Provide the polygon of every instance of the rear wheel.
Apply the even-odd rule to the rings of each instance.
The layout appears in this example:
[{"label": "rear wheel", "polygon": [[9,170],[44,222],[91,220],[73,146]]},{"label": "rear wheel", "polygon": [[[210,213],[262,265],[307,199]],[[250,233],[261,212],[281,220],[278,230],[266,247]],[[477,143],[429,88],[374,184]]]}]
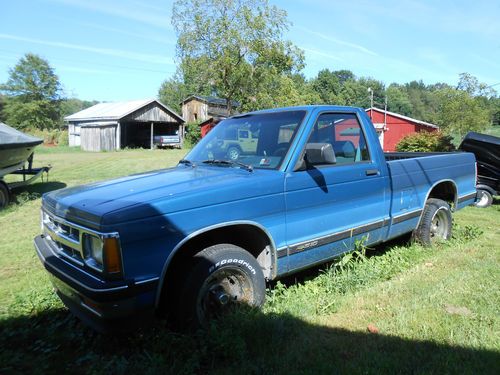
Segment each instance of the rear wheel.
[{"label": "rear wheel", "polygon": [[1,180],[0,182],[0,209],[1,209],[7,206],[9,202],[9,191],[6,185]]},{"label": "rear wheel", "polygon": [[414,238],[419,242],[426,246],[431,246],[438,242],[447,240],[451,237],[452,221],[450,206],[443,200],[431,198],[426,203],[420,223],[414,233]]},{"label": "rear wheel", "polygon": [[484,208],[488,207],[492,204],[493,200],[493,198],[491,194],[486,190],[480,189],[478,189],[477,194],[477,201],[475,202],[475,206],[480,208]]},{"label": "rear wheel", "polygon": [[194,256],[187,269],[188,273],[184,277],[184,282],[176,308],[175,320],[183,329],[195,329],[201,327],[206,327],[211,320],[218,318],[239,305],[259,307],[265,302],[265,280],[261,269],[255,258],[244,249],[230,244],[219,244],[207,248]]}]

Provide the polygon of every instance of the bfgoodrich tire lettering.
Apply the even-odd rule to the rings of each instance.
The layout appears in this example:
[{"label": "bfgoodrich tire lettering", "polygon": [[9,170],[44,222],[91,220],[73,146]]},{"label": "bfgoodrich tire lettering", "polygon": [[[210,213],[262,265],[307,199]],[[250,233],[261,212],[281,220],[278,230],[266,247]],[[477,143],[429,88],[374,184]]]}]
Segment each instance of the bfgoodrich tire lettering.
[{"label": "bfgoodrich tire lettering", "polygon": [[265,281],[261,268],[255,258],[245,250],[232,244],[219,244],[207,248],[195,255],[187,267],[183,283],[175,311],[175,320],[182,329],[193,329],[206,326],[212,320],[222,315],[230,309],[240,304],[257,307],[263,305],[265,298]]},{"label": "bfgoodrich tire lettering", "polygon": [[414,233],[414,238],[419,242],[426,246],[431,246],[435,243],[441,241],[448,240],[451,236],[452,220],[450,206],[443,200],[431,198],[427,200],[420,222]]}]

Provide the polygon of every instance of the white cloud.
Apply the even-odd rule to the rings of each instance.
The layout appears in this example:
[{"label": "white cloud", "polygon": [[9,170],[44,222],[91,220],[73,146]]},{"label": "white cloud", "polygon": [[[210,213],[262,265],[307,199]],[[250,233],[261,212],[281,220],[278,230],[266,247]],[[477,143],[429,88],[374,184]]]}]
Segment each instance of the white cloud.
[{"label": "white cloud", "polygon": [[[320,51],[313,49],[309,48],[299,47],[306,52],[306,53],[311,54],[316,56],[325,57],[329,59],[337,61],[341,61],[341,58],[337,56]],[[322,61],[325,59],[321,59],[321,60],[314,57],[312,58],[315,60]]]},{"label": "white cloud", "polygon": [[333,37],[333,36],[328,35],[312,30],[302,26],[297,26],[297,28],[303,31],[320,38],[333,43],[351,48],[372,56],[377,56],[379,55],[375,52],[358,44],[353,43]]},{"label": "white cloud", "polygon": [[157,35],[148,35],[129,31],[117,28],[99,24],[83,22],[79,22],[78,24],[85,27],[111,32],[115,33],[134,37],[156,42],[168,45],[176,45],[176,39],[170,39],[166,36],[162,37]]},{"label": "white cloud", "polygon": [[172,58],[169,58],[159,55],[139,53],[115,49],[93,47],[82,45],[59,42],[49,41],[6,34],[0,34],[0,39],[12,40],[48,46],[82,51],[104,55],[118,57],[133,60],[157,64],[163,64],[174,65]]},{"label": "white cloud", "polygon": [[58,70],[78,73],[89,74],[93,75],[94,74],[103,74],[107,75],[112,74],[117,74],[116,70],[115,72],[108,70],[93,69],[89,68],[84,68],[72,66],[67,66],[61,65],[63,66],[58,66]]},{"label": "white cloud", "polygon": [[147,5],[142,5],[136,2],[129,4],[123,1],[114,2],[106,1],[82,0],[51,0],[51,1],[96,12],[123,18],[136,21],[164,29],[172,29],[170,22],[170,16],[168,10],[157,7]]}]

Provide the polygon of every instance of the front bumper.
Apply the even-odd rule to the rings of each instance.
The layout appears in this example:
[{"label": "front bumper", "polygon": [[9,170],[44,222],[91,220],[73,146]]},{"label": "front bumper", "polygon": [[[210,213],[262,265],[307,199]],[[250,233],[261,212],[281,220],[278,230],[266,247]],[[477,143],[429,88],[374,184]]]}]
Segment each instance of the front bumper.
[{"label": "front bumper", "polygon": [[49,274],[57,294],[72,313],[97,331],[103,332],[127,330],[151,321],[154,314],[156,291],[158,287],[158,278],[139,281],[106,281],[102,280],[60,257],[52,247],[52,242],[43,235],[34,238],[34,245],[38,256]]}]

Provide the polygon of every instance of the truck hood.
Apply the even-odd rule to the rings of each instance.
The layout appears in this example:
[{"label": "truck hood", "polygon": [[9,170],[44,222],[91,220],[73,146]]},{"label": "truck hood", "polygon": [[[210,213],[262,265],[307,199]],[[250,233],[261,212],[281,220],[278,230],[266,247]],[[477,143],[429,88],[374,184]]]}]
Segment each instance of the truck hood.
[{"label": "truck hood", "polygon": [[255,170],[251,172],[238,168],[207,166],[178,166],[170,169],[149,172],[111,180],[57,190],[44,195],[42,204],[46,209],[67,220],[96,228],[102,225],[107,225],[211,205],[254,197],[258,191],[259,196],[283,192],[283,174],[274,170]]}]

